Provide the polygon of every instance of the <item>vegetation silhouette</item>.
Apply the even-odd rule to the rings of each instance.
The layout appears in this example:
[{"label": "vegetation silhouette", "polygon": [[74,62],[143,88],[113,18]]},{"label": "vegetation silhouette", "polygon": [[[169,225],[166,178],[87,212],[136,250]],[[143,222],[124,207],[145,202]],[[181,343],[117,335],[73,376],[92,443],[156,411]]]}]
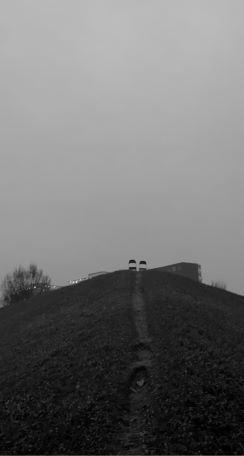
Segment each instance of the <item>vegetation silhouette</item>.
[{"label": "vegetation silhouette", "polygon": [[26,269],[21,266],[15,269],[12,274],[7,274],[3,280],[1,285],[3,297],[3,304],[7,305],[30,298],[34,295],[44,292],[50,289],[51,284],[51,280],[49,276],[44,274],[42,270],[38,268],[36,264],[30,264],[29,269]]}]

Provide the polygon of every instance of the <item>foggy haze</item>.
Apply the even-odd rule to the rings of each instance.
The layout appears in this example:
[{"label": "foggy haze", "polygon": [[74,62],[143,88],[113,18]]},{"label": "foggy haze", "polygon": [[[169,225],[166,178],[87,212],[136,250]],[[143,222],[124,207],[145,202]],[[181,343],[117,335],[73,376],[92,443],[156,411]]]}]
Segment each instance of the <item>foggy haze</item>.
[{"label": "foggy haze", "polygon": [[244,137],[243,120],[244,82],[243,26],[244,4],[241,0],[0,0],[0,109],[1,278],[20,264],[27,266],[33,261],[52,278],[53,284],[62,285],[87,273],[102,270],[126,269],[129,258],[146,259],[150,268],[183,261],[197,262],[202,265],[203,282],[225,281],[228,290],[244,294],[243,273],[244,250],[243,246],[244,218],[242,199],[243,193]]}]

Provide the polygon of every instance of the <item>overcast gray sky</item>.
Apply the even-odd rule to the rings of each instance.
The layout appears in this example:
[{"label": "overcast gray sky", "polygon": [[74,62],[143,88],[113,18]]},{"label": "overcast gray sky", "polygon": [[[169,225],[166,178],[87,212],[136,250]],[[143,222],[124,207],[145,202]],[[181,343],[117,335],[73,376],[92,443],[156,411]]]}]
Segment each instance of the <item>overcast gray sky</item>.
[{"label": "overcast gray sky", "polygon": [[0,142],[1,278],[20,264],[27,266],[33,261],[51,276],[54,284],[63,284],[88,272],[127,268],[129,258],[146,259],[150,268],[181,261],[199,262],[202,266],[203,281],[224,280],[229,290],[244,294],[244,222],[243,201],[244,130],[243,126],[244,76],[244,0],[0,0]]}]

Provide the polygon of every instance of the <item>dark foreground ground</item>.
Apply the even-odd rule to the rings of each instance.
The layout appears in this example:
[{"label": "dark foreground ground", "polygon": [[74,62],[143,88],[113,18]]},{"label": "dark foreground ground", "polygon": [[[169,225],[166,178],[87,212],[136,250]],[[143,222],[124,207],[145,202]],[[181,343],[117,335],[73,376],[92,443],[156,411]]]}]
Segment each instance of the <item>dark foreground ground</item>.
[{"label": "dark foreground ground", "polygon": [[16,305],[0,310],[0,356],[1,361],[0,384],[0,454],[90,454],[108,453],[112,451],[119,424],[121,407],[126,407],[127,394],[125,392],[123,373],[130,362],[130,348],[133,344],[133,328],[130,303],[134,277],[126,271],[92,279],[75,286],[55,291],[26,303]]},{"label": "dark foreground ground", "polygon": [[144,275],[144,293],[147,306],[147,316],[156,366],[154,382],[158,387],[152,397],[156,419],[154,451],[158,454],[244,454],[244,297],[203,285],[178,277],[151,270]]},{"label": "dark foreground ground", "polygon": [[[23,303],[0,309],[0,454],[119,454],[120,448],[121,430],[130,425],[122,420],[130,411],[130,401],[128,373],[134,360],[137,337],[131,303],[135,282],[135,272],[121,271],[92,279],[75,286],[57,290]],[[150,414],[152,420],[151,435],[145,435],[145,446],[148,454],[244,454],[244,343],[243,339],[244,315],[244,298],[234,294],[219,290],[159,271],[150,270],[142,274],[142,287],[145,304],[153,367],[150,372],[151,395]]]}]

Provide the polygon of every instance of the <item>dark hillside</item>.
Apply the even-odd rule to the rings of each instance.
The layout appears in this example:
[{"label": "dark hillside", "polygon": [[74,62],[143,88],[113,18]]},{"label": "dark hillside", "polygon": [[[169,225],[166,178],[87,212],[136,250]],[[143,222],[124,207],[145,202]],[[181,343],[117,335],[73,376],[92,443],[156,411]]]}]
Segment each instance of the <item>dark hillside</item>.
[{"label": "dark hillside", "polygon": [[130,360],[130,348],[133,344],[134,332],[130,306],[134,275],[129,271],[122,271],[95,278],[72,287],[63,288],[35,298],[31,300],[0,309],[0,357],[1,361],[0,384],[0,454],[106,454],[112,451],[120,414],[120,407],[126,406],[123,391],[123,373]]},{"label": "dark hillside", "polygon": [[150,336],[152,341],[152,348],[155,355],[155,391],[152,396],[157,425],[154,452],[158,454],[244,454],[244,298],[238,295],[197,283],[185,278],[168,273],[151,270],[143,274],[143,284],[144,296],[147,308],[147,316]]},{"label": "dark hillside", "polygon": [[189,279],[160,271],[150,270],[137,273],[130,271],[121,271],[94,278],[74,286],[57,290],[21,303],[0,309],[0,454],[244,454],[244,298],[235,294],[194,282]]}]

